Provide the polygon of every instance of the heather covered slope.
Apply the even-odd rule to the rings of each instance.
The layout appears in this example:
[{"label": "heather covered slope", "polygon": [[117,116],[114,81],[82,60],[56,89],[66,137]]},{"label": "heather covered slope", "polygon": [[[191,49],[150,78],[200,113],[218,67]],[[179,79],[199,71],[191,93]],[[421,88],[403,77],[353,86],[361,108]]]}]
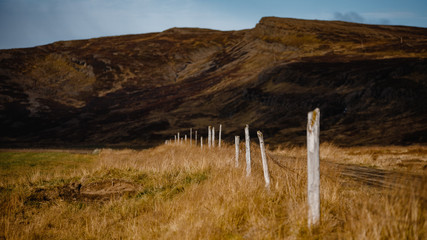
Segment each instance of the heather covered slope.
[{"label": "heather covered slope", "polygon": [[60,42],[33,48],[0,51],[0,142],[1,146],[132,146],[153,146],[178,131],[184,131],[191,127],[204,134],[207,125],[223,123],[226,139],[231,139],[234,134],[241,133],[245,123],[250,124],[252,130],[262,129],[271,144],[287,143],[300,144],[304,143],[306,113],[316,107],[322,109],[321,136],[323,141],[330,141],[340,145],[397,144],[427,143],[427,29],[409,27],[368,25],[340,22],[271,18],[263,18],[254,29],[226,32],[204,29],[179,28],[157,33]]}]

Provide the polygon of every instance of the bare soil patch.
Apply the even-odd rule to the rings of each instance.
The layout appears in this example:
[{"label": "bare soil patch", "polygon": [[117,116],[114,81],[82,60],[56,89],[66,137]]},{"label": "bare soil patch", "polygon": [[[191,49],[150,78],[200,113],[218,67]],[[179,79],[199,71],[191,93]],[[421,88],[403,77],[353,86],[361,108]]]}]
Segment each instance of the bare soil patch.
[{"label": "bare soil patch", "polygon": [[109,180],[104,180],[87,183],[82,183],[74,182],[63,186],[52,188],[38,188],[33,191],[27,199],[27,202],[37,202],[52,201],[57,199],[61,199],[67,201],[105,201],[114,198],[122,197],[124,195],[134,194],[138,191],[139,187],[138,185],[132,182],[121,179],[107,179]]}]

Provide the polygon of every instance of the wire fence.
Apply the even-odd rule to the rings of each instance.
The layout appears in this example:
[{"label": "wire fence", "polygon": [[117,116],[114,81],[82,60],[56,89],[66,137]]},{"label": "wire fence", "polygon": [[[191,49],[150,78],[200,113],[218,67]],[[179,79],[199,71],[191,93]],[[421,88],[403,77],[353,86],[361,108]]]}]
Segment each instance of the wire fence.
[{"label": "wire fence", "polygon": [[[354,187],[360,186],[360,184],[382,189],[388,189],[409,192],[418,199],[422,201],[427,206],[427,176],[422,176],[379,169],[349,164],[338,163],[322,159],[317,156],[319,162],[317,166],[320,177],[325,178],[339,184],[350,184]],[[308,149],[307,158],[280,155],[264,149],[262,146],[259,151],[261,145],[263,146],[263,141],[260,137],[260,146],[252,142],[248,145],[247,140],[250,136],[246,136],[246,142],[235,141],[235,151],[236,155],[234,163],[231,161],[234,166],[239,168],[239,158],[243,160],[246,154],[246,159],[247,177],[251,174],[250,169],[254,162],[251,162],[251,152],[257,156],[263,156],[263,161],[262,163],[267,189],[270,183],[269,176],[270,174],[267,166],[267,162],[272,163],[280,169],[294,175],[299,178],[303,177],[310,174],[309,164],[310,162],[311,147],[308,139],[307,147]],[[208,131],[207,142],[208,148],[221,147],[221,143],[222,125],[220,125],[218,134],[219,138],[219,143],[215,145],[215,135],[217,134],[214,127],[209,126]],[[308,127],[309,132],[309,125],[313,125],[312,115],[309,114]],[[179,133],[174,137],[179,140],[174,143],[183,144],[179,139]],[[200,133],[200,141],[201,147],[203,150],[203,138]],[[171,144],[173,140],[166,140],[165,144]],[[248,134],[248,124],[245,128],[245,133]],[[190,143],[192,143],[192,139],[191,128],[190,133]],[[262,136],[262,132],[258,132],[258,136]],[[395,220],[407,222],[407,220],[401,220],[397,219]],[[395,194],[391,190],[388,194]],[[266,157],[264,161],[263,150]],[[317,151],[319,151],[319,146],[317,146]],[[274,180],[276,176],[271,176]],[[315,223],[319,219],[314,219]],[[306,185],[310,186],[309,181]],[[320,205],[320,201],[316,204]]]}]

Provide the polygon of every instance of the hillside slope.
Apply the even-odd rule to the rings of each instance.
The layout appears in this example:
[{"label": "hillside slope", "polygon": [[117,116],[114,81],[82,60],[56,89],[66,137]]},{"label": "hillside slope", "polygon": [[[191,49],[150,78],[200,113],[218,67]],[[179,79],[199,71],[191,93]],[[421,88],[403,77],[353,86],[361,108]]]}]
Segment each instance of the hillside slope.
[{"label": "hillside slope", "polygon": [[206,29],[176,28],[156,33],[59,42],[33,48],[0,51],[0,147],[43,146],[73,147],[78,146],[126,146],[143,147],[155,145],[179,131],[186,131],[191,127],[199,130],[199,134],[206,134],[206,126],[223,123],[226,139],[231,140],[235,134],[242,134],[243,125],[248,123],[253,131],[262,129],[269,144],[304,144],[306,113],[318,106],[321,110],[321,139],[341,145],[398,144],[427,143],[427,28],[368,25],[341,22],[300,20],[268,17],[262,19],[254,29],[224,32]]}]

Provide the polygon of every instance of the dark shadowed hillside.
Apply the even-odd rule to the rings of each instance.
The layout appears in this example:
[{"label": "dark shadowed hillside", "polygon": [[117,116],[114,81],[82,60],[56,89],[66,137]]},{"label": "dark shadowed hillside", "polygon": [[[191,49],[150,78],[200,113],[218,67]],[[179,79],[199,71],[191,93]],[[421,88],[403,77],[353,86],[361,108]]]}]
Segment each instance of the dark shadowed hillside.
[{"label": "dark shadowed hillside", "polygon": [[427,143],[427,28],[369,25],[329,21],[315,21],[275,18],[263,18],[254,29],[226,32],[204,29],[178,28],[156,33],[59,42],[33,48],[0,51],[0,147],[44,147],[123,146],[145,147],[161,143],[178,131],[185,131],[192,127],[204,135],[208,126],[223,123],[226,139],[231,140],[234,135],[243,133],[244,124],[249,124],[252,131],[261,129],[270,144],[304,144],[306,113],[319,106],[321,112],[321,140],[345,146],[354,145]]}]

